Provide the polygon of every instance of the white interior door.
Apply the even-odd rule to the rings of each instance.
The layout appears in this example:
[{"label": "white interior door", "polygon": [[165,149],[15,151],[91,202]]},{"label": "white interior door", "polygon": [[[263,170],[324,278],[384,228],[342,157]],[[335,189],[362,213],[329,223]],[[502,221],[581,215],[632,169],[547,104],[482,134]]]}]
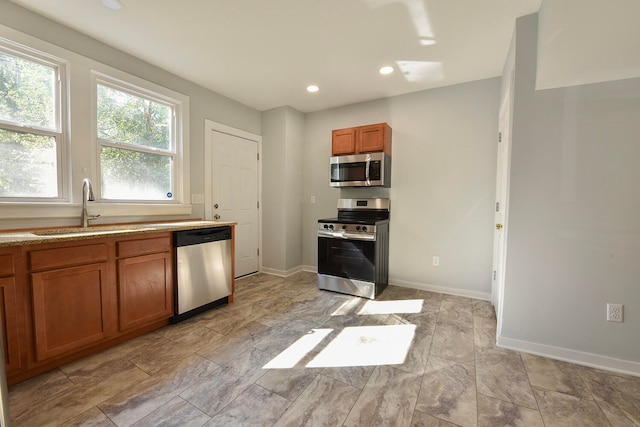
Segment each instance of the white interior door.
[{"label": "white interior door", "polygon": [[249,139],[208,128],[206,131],[210,133],[207,139],[210,143],[210,149],[204,151],[210,156],[207,163],[210,164],[210,173],[205,173],[205,180],[210,174],[210,185],[205,186],[205,190],[210,187],[210,194],[205,194],[207,201],[205,205],[206,219],[211,219],[236,222],[235,233],[235,278],[259,271],[259,217],[258,144],[256,140]]},{"label": "white interior door", "polygon": [[493,271],[492,292],[492,301],[496,312],[498,328],[500,329],[502,313],[502,304],[504,292],[506,248],[506,234],[509,184],[510,116],[510,86],[500,108],[497,165],[496,190],[496,201],[494,219],[495,226],[494,233]]}]

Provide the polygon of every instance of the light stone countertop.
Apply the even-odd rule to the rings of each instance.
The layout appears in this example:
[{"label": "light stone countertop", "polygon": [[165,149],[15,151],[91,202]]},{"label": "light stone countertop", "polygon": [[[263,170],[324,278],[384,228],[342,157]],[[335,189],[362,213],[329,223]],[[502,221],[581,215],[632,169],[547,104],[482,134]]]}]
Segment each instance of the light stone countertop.
[{"label": "light stone countertop", "polygon": [[32,230],[0,231],[0,247],[5,247],[60,242],[65,241],[93,239],[103,237],[130,235],[160,232],[219,227],[235,225],[237,222],[211,221],[171,221],[167,222],[158,222],[127,224],[97,225],[85,228],[77,227],[63,227],[41,228]]}]

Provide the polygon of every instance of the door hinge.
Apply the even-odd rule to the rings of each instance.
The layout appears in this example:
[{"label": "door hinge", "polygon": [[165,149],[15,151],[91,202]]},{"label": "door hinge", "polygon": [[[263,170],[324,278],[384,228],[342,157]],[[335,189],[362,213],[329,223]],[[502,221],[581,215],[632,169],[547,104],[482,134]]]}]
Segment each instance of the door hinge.
[{"label": "door hinge", "polygon": [[498,142],[502,142],[502,132],[499,132]]},{"label": "door hinge", "polygon": [[494,269],[493,274],[493,279],[495,282],[496,278],[496,272]]},{"label": "door hinge", "polygon": [[261,160],[260,159],[260,156],[258,152],[257,154],[257,161]]},{"label": "door hinge", "polygon": [[257,256],[259,256],[260,255],[259,248],[257,248]]},{"label": "door hinge", "polygon": [[498,212],[500,212],[500,203],[498,202],[496,202],[496,207],[495,211]]},{"label": "door hinge", "polygon": [[259,209],[260,208],[259,201],[257,201],[257,209]]}]

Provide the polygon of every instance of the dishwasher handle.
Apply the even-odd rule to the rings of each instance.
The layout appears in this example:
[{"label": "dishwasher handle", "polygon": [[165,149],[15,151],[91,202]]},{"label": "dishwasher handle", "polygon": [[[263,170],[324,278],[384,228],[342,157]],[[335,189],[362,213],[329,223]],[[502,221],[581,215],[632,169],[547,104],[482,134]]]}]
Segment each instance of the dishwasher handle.
[{"label": "dishwasher handle", "polygon": [[195,229],[179,231],[174,231],[174,243],[176,247],[186,246],[226,240],[231,240],[231,227],[227,226],[220,227],[201,229]]}]

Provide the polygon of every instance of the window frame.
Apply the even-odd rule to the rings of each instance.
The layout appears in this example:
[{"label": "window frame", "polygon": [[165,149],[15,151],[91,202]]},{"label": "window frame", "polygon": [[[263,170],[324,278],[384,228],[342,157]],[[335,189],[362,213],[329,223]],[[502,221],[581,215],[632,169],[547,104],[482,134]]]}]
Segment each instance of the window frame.
[{"label": "window frame", "polygon": [[[155,85],[149,82],[139,81],[135,84],[92,69],[91,74],[92,106],[92,132],[96,179],[94,183],[96,199],[99,203],[107,203],[172,205],[184,203],[183,198],[183,186],[182,173],[184,169],[184,146],[182,134],[184,115],[182,101],[159,91],[157,85],[154,91],[151,87]],[[172,124],[170,150],[157,149],[136,144],[129,144],[113,141],[98,138],[97,109],[99,85],[108,87],[115,90],[168,106],[172,109]],[[154,154],[158,154],[170,157],[172,161],[172,188],[173,197],[168,200],[112,199],[102,198],[102,184],[100,178],[102,174],[100,153],[103,146]]]},{"label": "window frame", "polygon": [[[6,26],[0,24],[0,41],[4,41],[9,46],[19,46],[27,52],[34,52],[45,58],[61,59],[65,66],[65,78],[60,81],[64,104],[60,112],[66,115],[61,129],[65,134],[65,144],[62,148],[60,166],[63,175],[61,196],[60,200],[44,199],[29,201],[23,199],[12,201],[0,199],[0,228],[23,228],[36,223],[41,226],[47,224],[74,224],[80,217],[82,202],[81,184],[85,177],[97,183],[96,174],[95,132],[92,128],[92,101],[91,80],[93,72],[141,87],[180,101],[181,113],[176,134],[180,143],[179,154],[181,161],[181,171],[176,170],[178,178],[175,185],[174,204],[122,202],[90,202],[90,211],[101,216],[101,222],[140,221],[149,221],[156,217],[181,217],[193,214],[190,183],[190,133],[191,119],[189,95],[154,82],[165,82],[162,72],[157,79],[157,73],[119,62],[120,68],[75,52]],[[143,77],[133,75],[142,73]]]},{"label": "window frame", "polygon": [[56,150],[56,159],[57,195],[50,197],[0,197],[1,204],[50,203],[69,203],[69,197],[69,124],[70,115],[69,110],[69,62],[56,56],[0,36],[0,52],[52,68],[54,72],[54,106],[55,110],[54,119],[54,128],[50,129],[45,127],[8,121],[0,119],[0,128],[11,131],[31,133],[55,138]]}]

